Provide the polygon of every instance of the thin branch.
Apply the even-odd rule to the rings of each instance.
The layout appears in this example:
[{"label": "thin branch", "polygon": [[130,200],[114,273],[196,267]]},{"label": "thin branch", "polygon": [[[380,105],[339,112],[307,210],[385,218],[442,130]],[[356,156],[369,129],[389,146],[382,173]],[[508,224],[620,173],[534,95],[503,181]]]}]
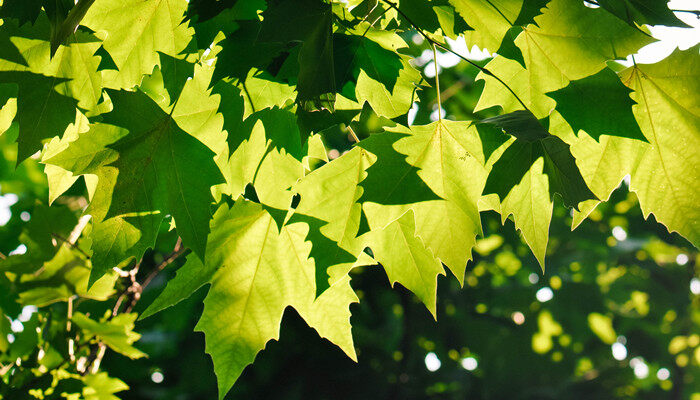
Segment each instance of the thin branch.
[{"label": "thin branch", "polygon": [[78,246],[74,243],[73,243],[68,239],[56,233],[51,232],[51,236],[67,244],[73,249],[77,251],[81,254],[87,259],[91,258],[89,254],[88,254],[84,251]]},{"label": "thin branch", "polygon": [[[75,296],[68,297],[67,306],[67,315],[66,328],[66,332],[70,333],[72,328],[73,306],[73,301]],[[71,362],[75,362],[75,341],[73,337],[69,337],[68,342],[68,348],[69,358]]]},{"label": "thin branch", "polygon": [[382,0],[404,17],[427,41],[436,46],[455,55],[478,69],[485,74],[493,77],[505,87],[527,111],[531,111],[529,109],[516,93],[502,80],[486,68],[481,66],[431,38],[401,10],[393,3],[388,0]]},{"label": "thin branch", "polygon": [[146,287],[151,282],[153,278],[170,264],[183,254],[187,250],[182,244],[182,239],[178,237],[178,239],[172,253],[163,260],[156,268],[151,271],[140,285],[142,289]]},{"label": "thin branch", "polygon": [[437,56],[437,52],[436,48],[435,43],[432,43],[433,56],[433,60],[435,67],[435,73],[436,91],[438,107],[438,121],[442,122],[442,112],[441,97],[439,79],[439,69]]}]

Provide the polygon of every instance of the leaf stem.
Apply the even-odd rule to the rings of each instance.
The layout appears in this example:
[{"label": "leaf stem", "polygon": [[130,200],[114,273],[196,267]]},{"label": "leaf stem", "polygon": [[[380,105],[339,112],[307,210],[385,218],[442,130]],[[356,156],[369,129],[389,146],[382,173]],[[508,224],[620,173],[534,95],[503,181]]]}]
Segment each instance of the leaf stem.
[{"label": "leaf stem", "polygon": [[345,126],[347,127],[348,131],[349,131],[351,136],[355,142],[355,143],[359,143],[360,141],[359,137],[356,134],[353,129],[350,125]]},{"label": "leaf stem", "polygon": [[437,57],[437,52],[435,43],[432,43],[433,56],[433,60],[435,67],[435,74],[436,90],[438,110],[438,121],[442,122],[442,113],[441,96],[439,80],[439,69]]}]

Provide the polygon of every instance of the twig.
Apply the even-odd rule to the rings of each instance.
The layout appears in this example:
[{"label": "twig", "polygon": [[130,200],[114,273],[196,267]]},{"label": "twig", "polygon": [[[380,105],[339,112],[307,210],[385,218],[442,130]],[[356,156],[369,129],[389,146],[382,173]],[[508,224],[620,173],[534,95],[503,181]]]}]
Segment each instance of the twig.
[{"label": "twig", "polygon": [[[68,297],[67,306],[67,315],[66,328],[66,332],[70,333],[72,328],[73,306],[73,300],[75,296]],[[75,342],[73,337],[69,337],[68,342],[68,348],[69,358],[71,362],[75,362]]]},{"label": "twig", "polygon": [[76,250],[81,254],[87,258],[85,259],[89,259],[91,258],[89,254],[88,254],[75,244],[68,239],[56,233],[52,232],[51,231],[51,236],[69,245],[72,249]]},{"label": "twig", "polygon": [[87,224],[91,218],[90,214],[81,216],[76,225],[71,232],[69,236],[68,241],[71,245],[75,244],[82,233],[83,229],[87,226]]},{"label": "twig", "polygon": [[146,287],[151,282],[153,278],[170,264],[176,259],[183,254],[187,250],[182,245],[182,239],[178,237],[178,239],[172,253],[163,260],[156,268],[151,271],[140,285],[142,289]]}]

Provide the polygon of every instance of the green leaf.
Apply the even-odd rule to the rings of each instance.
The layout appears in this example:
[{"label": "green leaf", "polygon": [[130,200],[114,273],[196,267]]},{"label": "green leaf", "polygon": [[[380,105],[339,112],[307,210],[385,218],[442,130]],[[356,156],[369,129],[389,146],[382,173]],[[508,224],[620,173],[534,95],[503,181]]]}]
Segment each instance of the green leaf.
[{"label": "green leaf", "polygon": [[113,318],[100,322],[91,319],[81,312],[75,312],[71,320],[78,326],[87,337],[95,337],[113,350],[132,359],[138,359],[148,355],[133,347],[132,344],[140,339],[141,335],[133,331],[134,325],[137,315],[136,313],[126,314],[119,314]]},{"label": "green leaf", "polygon": [[[700,194],[692,184],[700,180],[700,166],[695,153],[700,144],[700,100],[696,93],[700,93],[698,74],[700,64],[697,46],[685,51],[677,51],[664,60],[656,64],[635,66],[622,72],[621,77],[634,92],[631,97],[637,104],[633,106],[634,114],[649,144],[622,138],[607,138],[598,144],[589,139],[582,138],[580,142],[573,145],[574,154],[586,161],[582,168],[582,173],[600,199],[607,198],[625,174],[631,174],[630,190],[636,192],[645,218],[651,213],[671,231],[676,231],[697,246],[700,242],[700,212],[697,206]],[[581,217],[585,217],[596,205],[592,203]]]},{"label": "green leaf", "polygon": [[550,0],[524,0],[523,5],[517,18],[513,24],[516,25],[524,26],[532,23],[536,23],[534,19],[542,13],[542,9],[548,4]]},{"label": "green leaf", "polygon": [[315,275],[317,294],[321,293],[329,287],[329,278],[328,269],[334,265],[347,262],[353,262],[362,250],[355,238],[359,231],[361,215],[361,205],[357,202],[364,190],[359,185],[367,176],[367,170],[373,161],[370,154],[362,148],[354,148],[346,154],[313,171],[294,186],[293,190],[300,195],[300,200],[289,222],[303,221],[310,225],[309,239],[314,245],[309,253],[315,260]]},{"label": "green leaf", "polygon": [[96,0],[83,19],[82,24],[94,31],[103,41],[103,45],[119,70],[103,70],[106,86],[113,88],[131,88],[140,83],[142,76],[150,73],[158,63],[158,51],[174,57],[181,53],[189,43],[194,31],[183,22],[187,3],[177,0],[163,0],[145,1],[137,0]]},{"label": "green leaf", "polygon": [[545,128],[530,111],[524,110],[519,110],[510,113],[484,119],[478,122],[480,124],[488,124],[500,129],[505,133],[511,135],[524,142],[535,142],[548,137],[549,133]]},{"label": "green leaf", "polygon": [[[501,56],[497,56],[487,63],[486,67],[493,75],[497,76],[510,87],[537,118],[546,118],[555,107],[555,101],[538,90],[537,86],[539,78],[535,70],[526,69],[517,62]],[[503,112],[510,113],[524,108],[517,99],[504,85],[491,75],[480,71],[476,79],[484,81],[484,89],[474,109],[476,111],[481,111],[496,106],[502,107]]]},{"label": "green leaf", "polygon": [[303,103],[308,101],[332,109],[335,91],[335,72],[333,66],[333,15],[331,5],[319,0],[276,0],[270,2],[263,14],[263,22],[257,40],[261,42],[280,42],[284,43],[296,41],[302,42],[298,55],[299,69],[297,84],[298,100]]},{"label": "green leaf", "polygon": [[[545,257],[549,235],[549,230],[553,209],[549,186],[550,181],[543,171],[545,160],[541,158],[535,160],[526,171],[520,180],[501,201],[500,212],[503,224],[509,215],[513,215],[515,226],[522,234],[524,239],[537,259],[543,271],[545,270]],[[489,177],[495,176],[493,170]]]},{"label": "green leaf", "polygon": [[[283,43],[273,42],[258,42],[256,41],[260,27],[258,21],[241,21],[236,25],[240,26],[233,32],[227,34],[225,39],[218,43],[222,50],[217,55],[216,69],[214,75],[215,81],[225,77],[231,77],[239,79],[245,79],[252,67],[263,71],[284,48]],[[241,54],[246,54],[246,57],[241,57]]]},{"label": "green leaf", "polygon": [[153,246],[159,225],[166,212],[172,214],[185,244],[193,249],[198,256],[204,257],[212,197],[209,188],[221,181],[221,175],[213,159],[214,154],[208,147],[180,128],[181,127],[143,92],[109,91],[108,92],[116,111],[104,115],[102,122],[91,125],[90,131],[83,135],[66,150],[46,161],[78,174],[96,174],[99,178],[97,190],[89,209],[95,221],[94,232],[94,268],[91,275],[91,283],[114,266],[131,257],[139,258],[147,248]]},{"label": "green leaf", "polygon": [[513,187],[519,183],[537,160],[543,157],[543,173],[548,176],[550,197],[553,198],[555,193],[560,194],[566,206],[578,209],[578,204],[583,201],[596,198],[594,194],[590,191],[577,166],[568,144],[556,136],[549,135],[543,139],[529,141],[518,139],[512,142],[494,165],[486,182],[484,190],[485,195],[495,193],[502,199],[506,197]]},{"label": "green leaf", "polygon": [[497,50],[501,47],[501,43],[508,30],[512,27],[520,12],[523,5],[523,0],[449,0],[464,19],[475,31],[466,33],[467,42],[470,46],[475,45],[482,49],[487,49],[493,52]]},{"label": "green leaf", "polygon": [[393,146],[400,140],[408,135],[404,133],[396,132],[388,132],[373,135],[359,143],[360,147],[375,155],[378,160],[367,170],[368,176],[360,184],[363,190],[362,195],[359,201],[363,203],[370,202],[385,205],[399,205],[440,199],[418,175],[418,168],[408,163],[405,155],[398,152]]},{"label": "green leaf", "polygon": [[104,301],[114,294],[114,285],[119,276],[111,270],[88,289],[88,281],[91,269],[90,261],[73,248],[70,244],[66,243],[61,246],[55,256],[50,260],[44,263],[36,273],[23,277],[19,289],[19,301],[25,305],[46,306],[59,301],[67,301],[73,296]]},{"label": "green leaf", "polygon": [[446,274],[441,264],[425,246],[422,240],[416,236],[413,210],[409,210],[398,219],[388,225],[384,229],[372,231],[369,245],[374,253],[374,257],[384,268],[392,285],[397,282],[413,292],[426,306],[433,316],[437,319],[436,308],[437,276]]},{"label": "green leaf", "polygon": [[567,87],[546,94],[557,102],[556,109],[563,116],[576,132],[583,130],[598,141],[601,135],[619,136],[646,141],[632,113],[633,100],[628,96],[632,91],[623,84],[618,76],[609,68],[605,68],[596,74],[579,80],[571,81]]},{"label": "green leaf", "polygon": [[398,35],[387,32],[383,35],[375,34],[370,36],[380,40],[383,45],[374,41],[370,37],[354,35],[336,35],[334,40],[335,56],[336,87],[342,88],[346,85],[347,81],[356,82],[362,70],[370,78],[384,85],[388,91],[392,91],[403,67],[399,54],[392,50],[392,45],[398,48],[405,47],[405,44]]},{"label": "green leaf", "polygon": [[0,17],[4,20],[11,18],[17,19],[20,25],[22,25],[28,22],[33,25],[41,11],[43,0],[4,0],[2,5],[0,8]]},{"label": "green leaf", "polygon": [[598,72],[606,66],[606,60],[623,59],[645,45],[651,43],[653,39],[602,10],[585,7],[580,0],[551,0],[543,14],[535,18],[536,25],[532,24],[523,28],[523,32],[516,41],[516,45],[522,50],[526,66],[530,72],[532,83],[530,90],[536,90],[543,93],[559,89],[566,86],[569,81],[581,79]]},{"label": "green leaf", "polygon": [[[477,129],[464,122],[442,120],[424,126],[402,127],[391,129],[392,134],[406,135],[391,145],[397,152],[407,156],[408,170],[397,165],[391,166],[384,165],[385,169],[398,174],[405,173],[409,176],[416,167],[418,178],[435,194],[425,199],[408,199],[404,204],[386,205],[363,195],[363,207],[371,230],[381,229],[402,215],[410,208],[414,212],[416,234],[441,262],[445,264],[462,283],[467,262],[471,257],[471,249],[474,245],[476,235],[481,233],[481,223],[477,203],[483,189],[487,173],[484,167],[485,159]],[[397,183],[396,193],[404,194],[409,191],[415,191],[418,185],[386,175],[385,182],[375,182],[375,188],[385,190]],[[377,170],[374,165],[368,170],[370,176],[382,166],[384,160],[390,159],[386,152],[378,152]]]},{"label": "green leaf", "polygon": [[86,385],[82,392],[83,396],[86,400],[117,400],[119,399],[112,394],[124,391],[130,388],[122,381],[116,378],[109,377],[106,372],[102,372],[95,374],[88,374],[82,378]]},{"label": "green leaf", "polygon": [[683,21],[679,20],[669,8],[667,2],[663,1],[627,0],[601,0],[597,2],[601,7],[626,22],[631,26],[635,27],[635,22],[639,24],[672,26],[685,28],[689,27]]},{"label": "green leaf", "polygon": [[211,250],[205,261],[218,267],[205,302],[205,308],[196,329],[206,333],[206,351],[211,354],[218,379],[219,397],[223,398],[246,366],[252,362],[268,340],[279,338],[279,326],[285,308],[290,305],[295,307],[305,319],[317,329],[320,335],[341,346],[346,353],[354,358],[350,333],[348,304],[357,300],[348,290],[347,279],[341,279],[315,301],[314,265],[308,257],[310,245],[304,242],[307,232],[305,224],[285,225],[280,232],[268,213],[256,204],[240,200],[230,210],[224,204],[215,215],[210,238]]},{"label": "green leaf", "polygon": [[197,290],[210,282],[213,275],[216,271],[216,265],[208,263],[206,267],[198,257],[194,255],[190,255],[183,266],[179,268],[175,277],[170,280],[165,288],[159,295],[140,315],[138,319],[144,319],[174,305],[188,298]]},{"label": "green leaf", "polygon": [[52,26],[51,43],[51,55],[53,56],[56,52],[59,46],[64,43],[69,36],[75,33],[78,26],[90,7],[94,2],[96,0],[79,0],[70,10],[66,18],[62,20],[58,26]]},{"label": "green leaf", "polygon": [[96,112],[101,101],[102,79],[97,70],[100,59],[94,55],[100,44],[94,36],[80,33],[71,36],[67,45],[61,47],[51,58],[49,24],[45,14],[41,14],[35,25],[18,27],[8,21],[1,28],[8,34],[26,62],[18,64],[11,61],[0,60],[0,83],[8,83],[18,85],[18,103],[17,120],[20,130],[18,140],[18,163],[42,148],[41,140],[61,135],[71,122],[75,119],[76,106],[90,115]]},{"label": "green leaf", "polygon": [[[355,97],[360,104],[368,103],[376,114],[388,118],[395,118],[406,114],[415,100],[415,91],[423,80],[420,73],[409,63],[409,58],[405,56],[401,57],[401,67],[396,78],[394,80],[395,61],[388,61],[387,54],[381,51],[373,45],[364,42],[363,47],[358,48],[357,54],[361,57],[355,62],[362,63],[358,65],[360,69],[356,79],[355,92]],[[407,46],[403,40],[393,32],[386,32],[370,29],[365,36],[378,44],[387,51],[395,52]],[[346,70],[352,72],[353,67]],[[380,59],[379,54],[384,54]]]}]

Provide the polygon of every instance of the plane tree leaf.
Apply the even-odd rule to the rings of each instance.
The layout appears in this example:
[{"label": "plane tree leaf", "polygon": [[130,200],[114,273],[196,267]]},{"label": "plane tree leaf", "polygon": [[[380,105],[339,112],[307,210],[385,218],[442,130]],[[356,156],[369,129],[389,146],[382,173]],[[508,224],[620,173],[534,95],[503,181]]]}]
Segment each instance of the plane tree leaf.
[{"label": "plane tree leaf", "polygon": [[[585,138],[573,145],[572,150],[582,160],[581,171],[594,192],[602,199],[607,199],[625,175],[631,174],[630,189],[637,194],[644,215],[648,217],[651,213],[671,231],[677,231],[696,246],[700,239],[697,210],[698,192],[692,189],[700,174],[700,167],[695,153],[700,135],[700,104],[698,100],[698,46],[684,51],[676,51],[671,56],[657,64],[634,66],[622,72],[621,78],[633,91],[632,98],[637,104],[633,106],[634,115],[649,143],[614,137],[595,143]],[[590,203],[582,217],[588,214],[597,203]]]},{"label": "plane tree leaf", "polygon": [[210,240],[211,252],[205,261],[216,266],[202,316],[196,328],[206,334],[206,351],[211,354],[218,379],[219,397],[223,398],[246,366],[252,362],[268,341],[279,337],[279,327],[285,308],[290,305],[297,309],[302,317],[323,336],[338,344],[351,358],[355,357],[350,332],[348,304],[357,300],[349,289],[347,278],[337,281],[318,299],[315,295],[313,262],[309,257],[310,244],[304,240],[308,228],[303,224],[294,224],[278,229],[271,216],[258,205],[241,199],[231,208],[222,205],[214,217]]},{"label": "plane tree leaf", "polygon": [[392,285],[397,282],[413,292],[426,306],[433,316],[437,318],[436,302],[437,284],[438,275],[444,275],[444,270],[440,262],[436,259],[431,251],[426,248],[422,240],[416,236],[413,211],[409,210],[399,218],[380,230],[376,230],[371,233],[370,246],[374,253],[375,258],[384,268]]},{"label": "plane tree leaf", "polygon": [[689,26],[682,21],[679,20],[669,8],[667,2],[659,2],[639,0],[600,0],[598,3],[601,7],[634,27],[635,22],[639,24],[675,26],[685,28]]},{"label": "plane tree leaf", "polygon": [[140,83],[143,75],[150,74],[159,61],[158,51],[175,57],[183,52],[192,39],[193,30],[183,20],[187,3],[176,0],[159,0],[151,1],[129,0],[125,1],[97,0],[91,6],[81,23],[92,30],[103,39],[103,46],[119,70],[104,70],[106,86],[117,89],[122,88],[131,88]]},{"label": "plane tree leaf", "polygon": [[646,140],[639,127],[632,112],[633,101],[628,95],[633,91],[626,87],[612,70],[607,67],[595,74],[579,80],[571,81],[567,87],[546,94],[557,102],[556,109],[569,123],[575,131],[583,130],[596,139],[605,134],[613,136],[626,137],[639,140]]},{"label": "plane tree leaf", "polygon": [[178,126],[177,122],[144,93],[109,90],[108,94],[116,110],[103,116],[102,122],[91,125],[89,132],[83,135],[66,150],[46,161],[78,174],[93,174],[98,176],[97,191],[88,211],[95,220],[94,235],[96,239],[93,246],[95,267],[91,275],[91,283],[114,266],[131,257],[140,257],[147,248],[153,246],[159,226],[166,213],[172,213],[183,239],[200,257],[204,257],[212,197],[209,188],[221,181],[221,175],[213,160],[215,154],[201,142]]},{"label": "plane tree leaf", "polygon": [[[390,130],[385,138],[399,138],[394,142],[385,141],[383,146],[392,146],[384,149],[373,143],[362,144],[370,151],[375,151],[378,159],[376,164],[369,168],[367,181],[361,184],[376,188],[362,194],[363,208],[371,229],[381,229],[410,209],[414,211],[415,233],[440,261],[446,265],[462,283],[466,263],[471,257],[471,249],[475,242],[476,235],[481,233],[481,223],[477,205],[486,179],[485,159],[477,129],[464,122],[441,120],[425,126],[399,127]],[[427,186],[423,198],[411,198],[406,195],[412,189],[417,194],[416,187]],[[383,200],[376,192],[383,189],[392,201]],[[383,163],[394,158],[396,163],[389,165]],[[381,184],[378,179],[384,180]]]},{"label": "plane tree leaf", "polygon": [[98,106],[102,101],[102,79],[98,69],[100,58],[93,55],[100,46],[98,39],[93,36],[81,32],[71,35],[65,46],[61,46],[52,57],[51,50],[49,21],[43,12],[34,25],[16,26],[10,19],[0,28],[10,39],[19,52],[23,60],[0,59],[0,82],[17,85],[17,99],[18,105],[16,119],[19,125],[18,148],[18,163],[30,156],[42,148],[42,141],[62,134],[75,117],[76,107],[91,115],[98,112]]},{"label": "plane tree leaf", "polygon": [[353,262],[362,249],[355,239],[359,232],[361,220],[361,205],[358,201],[363,193],[363,188],[359,185],[367,176],[367,170],[374,161],[372,155],[362,148],[355,148],[343,156],[315,170],[295,184],[293,190],[301,197],[290,222],[303,221],[309,225],[309,238],[314,245],[310,253],[315,260],[317,289],[319,294],[329,287],[329,267],[346,262]]},{"label": "plane tree leaf", "polygon": [[72,321],[78,325],[87,338],[96,338],[115,351],[132,359],[139,359],[147,355],[131,345],[140,339],[141,335],[133,331],[136,314],[121,314],[111,319],[98,322],[90,318],[81,312],[73,314]]}]

